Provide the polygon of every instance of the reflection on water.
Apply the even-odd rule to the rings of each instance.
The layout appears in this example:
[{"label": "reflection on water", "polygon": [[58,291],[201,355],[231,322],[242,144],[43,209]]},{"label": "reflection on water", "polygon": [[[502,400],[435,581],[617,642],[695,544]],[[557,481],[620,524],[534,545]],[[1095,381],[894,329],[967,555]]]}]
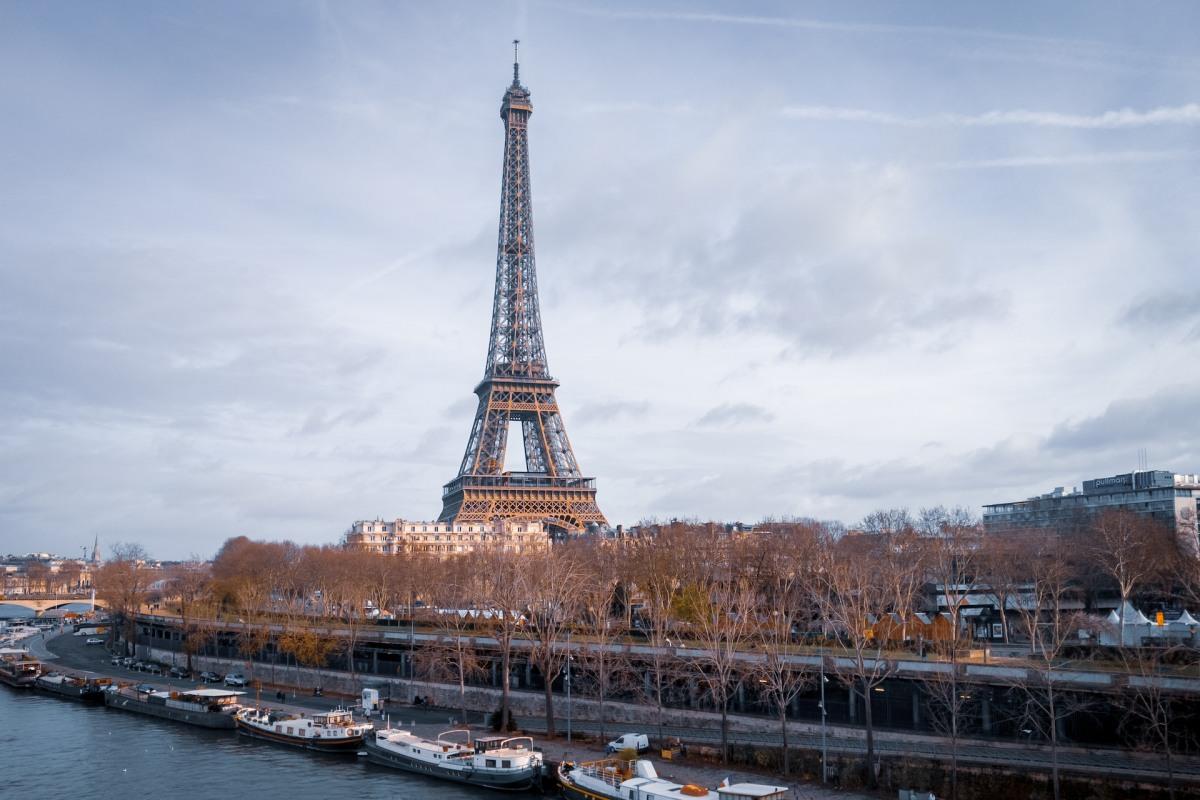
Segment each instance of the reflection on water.
[{"label": "reflection on water", "polygon": [[90,707],[29,691],[20,692],[0,685],[0,797],[141,800],[176,797],[191,800],[230,800],[234,798],[280,796],[293,800],[345,798],[375,798],[393,800],[451,800],[496,797],[492,792],[432,780],[366,764],[362,759],[309,752],[247,739],[231,731],[211,731],[99,707]]}]

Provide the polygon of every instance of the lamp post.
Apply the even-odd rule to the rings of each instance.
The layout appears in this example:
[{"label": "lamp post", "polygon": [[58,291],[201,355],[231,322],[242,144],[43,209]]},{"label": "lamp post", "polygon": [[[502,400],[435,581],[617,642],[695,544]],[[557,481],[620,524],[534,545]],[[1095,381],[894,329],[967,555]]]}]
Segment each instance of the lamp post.
[{"label": "lamp post", "polygon": [[822,784],[827,783],[827,750],[826,727],[826,719],[827,713],[825,699],[825,684],[827,680],[824,673],[824,655],[821,656],[820,677],[820,695],[821,727],[822,755]]}]

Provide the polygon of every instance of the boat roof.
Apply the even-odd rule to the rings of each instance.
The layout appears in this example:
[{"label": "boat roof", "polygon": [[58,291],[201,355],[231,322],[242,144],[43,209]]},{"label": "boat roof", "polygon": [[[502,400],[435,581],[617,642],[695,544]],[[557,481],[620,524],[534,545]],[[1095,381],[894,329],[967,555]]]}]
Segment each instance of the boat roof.
[{"label": "boat roof", "polygon": [[718,788],[719,795],[723,798],[731,797],[758,798],[772,797],[786,791],[786,787],[781,787],[750,783],[740,783]]},{"label": "boat roof", "polygon": [[181,690],[179,695],[207,698],[225,698],[244,695],[245,692],[234,691],[212,688],[202,688],[193,690]]},{"label": "boat roof", "polygon": [[[684,792],[685,785],[660,778],[634,777],[621,782],[620,788],[640,788],[654,793],[658,797],[683,800],[697,800],[697,794]],[[724,800],[734,800],[738,798],[764,798],[781,797],[786,788],[752,783],[740,783],[732,785],[719,787],[716,791],[708,790],[707,798],[716,796]]]}]

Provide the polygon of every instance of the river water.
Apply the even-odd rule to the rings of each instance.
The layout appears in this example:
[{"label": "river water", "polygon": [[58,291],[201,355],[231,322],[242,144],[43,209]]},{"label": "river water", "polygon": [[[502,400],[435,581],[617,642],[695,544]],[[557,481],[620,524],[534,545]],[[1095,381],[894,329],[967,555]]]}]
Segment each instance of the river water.
[{"label": "river water", "polygon": [[392,800],[461,800],[485,798],[494,793],[369,765],[361,758],[313,753],[249,739],[232,731],[211,731],[145,716],[75,703],[29,690],[16,691],[0,684],[0,798],[51,798],[122,800],[237,800],[256,797],[295,800],[385,799]]}]

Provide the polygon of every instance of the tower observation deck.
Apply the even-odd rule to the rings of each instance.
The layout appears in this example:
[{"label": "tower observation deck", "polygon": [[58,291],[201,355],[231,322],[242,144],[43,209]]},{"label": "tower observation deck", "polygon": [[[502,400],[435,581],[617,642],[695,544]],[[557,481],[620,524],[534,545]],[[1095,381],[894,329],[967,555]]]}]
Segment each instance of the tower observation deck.
[{"label": "tower observation deck", "polygon": [[[527,130],[533,109],[529,90],[520,83],[518,62],[514,61],[512,82],[504,94],[500,112],[505,131],[495,288],[489,344],[483,379],[473,391],[480,399],[458,475],[444,486],[440,522],[485,522],[500,518],[538,519],[547,523],[553,531],[575,532],[593,523],[607,524],[596,503],[595,479],[583,477],[569,441],[554,393],[559,384],[550,376],[543,337],[536,278]],[[510,423],[520,422],[526,470],[519,472],[504,471]]]}]

